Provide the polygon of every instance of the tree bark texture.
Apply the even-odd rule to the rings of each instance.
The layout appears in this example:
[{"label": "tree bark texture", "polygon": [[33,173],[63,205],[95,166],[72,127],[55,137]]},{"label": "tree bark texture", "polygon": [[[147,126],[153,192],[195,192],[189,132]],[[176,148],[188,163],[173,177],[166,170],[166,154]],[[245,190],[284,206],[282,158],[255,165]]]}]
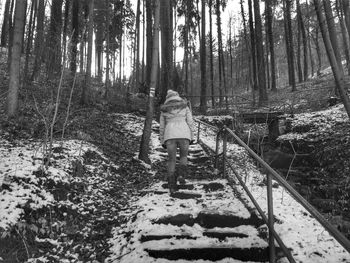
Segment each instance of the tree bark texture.
[{"label": "tree bark texture", "polygon": [[329,0],[323,0],[323,2],[324,10],[328,28],[329,37],[338,65],[338,67],[342,69],[343,67],[342,68],[341,56],[338,42],[338,38],[335,25],[331,3]]},{"label": "tree bark texture", "polygon": [[328,58],[330,63],[336,84],[336,86],[338,90],[343,103],[349,117],[350,119],[350,102],[346,89],[343,70],[339,67],[338,62],[335,55],[330,39],[329,35],[327,34],[327,30],[325,20],[325,18],[322,12],[320,2],[319,0],[313,0],[314,2],[315,9],[320,27],[321,32],[326,49]]},{"label": "tree bark texture", "polygon": [[286,18],[286,26],[287,33],[286,31],[287,39],[287,55],[289,58],[290,77],[289,75],[290,84],[292,87],[292,91],[296,91],[295,71],[294,64],[294,51],[292,25],[291,12],[292,0],[286,0],[285,16]]},{"label": "tree bark texture", "polygon": [[148,104],[145,122],[142,136],[140,145],[139,158],[147,163],[150,163],[149,154],[149,144],[152,130],[152,126],[154,111],[154,101],[155,91],[157,84],[157,79],[159,64],[159,27],[160,5],[159,1],[162,0],[156,0],[155,7],[154,28],[152,52],[152,61],[151,74],[150,91],[148,100]]},{"label": "tree bark texture", "polygon": [[276,82],[276,71],[275,60],[274,43],[272,25],[273,16],[272,13],[271,0],[266,0],[266,13],[267,31],[269,43],[270,58],[271,72],[271,90],[273,91],[277,91]]},{"label": "tree bark texture", "polygon": [[22,47],[22,43],[24,31],[24,26],[25,22],[24,17],[26,10],[26,3],[21,0],[16,0],[16,3],[14,20],[13,43],[11,48],[12,50],[12,55],[10,63],[10,72],[9,87],[7,101],[7,114],[10,118],[16,115],[18,111],[18,95],[20,83],[20,62]]},{"label": "tree bark texture", "polygon": [[78,52],[77,48],[79,41],[79,8],[80,10],[79,1],[74,0],[72,4],[72,37],[70,55],[70,69],[73,75],[75,74],[77,66],[77,60]]},{"label": "tree bark texture", "polygon": [[0,46],[2,47],[6,47],[9,35],[9,28],[10,6],[11,0],[6,0],[5,5],[4,11],[2,28],[1,33],[1,41]]},{"label": "tree bark texture", "polygon": [[258,90],[257,70],[256,53],[256,42],[255,35],[254,22],[252,4],[252,0],[248,0],[249,20],[250,35],[251,45],[251,52],[252,62],[253,82],[253,90]]},{"label": "tree bark texture", "polygon": [[254,0],[254,5],[255,25],[256,47],[256,51],[257,67],[258,71],[259,99],[259,105],[261,106],[266,104],[268,99],[267,97],[266,84],[265,68],[264,55],[263,41],[262,30],[262,25],[260,11],[260,1],[258,0]]},{"label": "tree bark texture", "polygon": [[61,69],[61,43],[62,21],[62,10],[63,0],[53,0],[52,2],[51,11],[50,26],[48,35],[47,56],[46,64],[48,73],[50,78],[57,76]]},{"label": "tree bark texture", "polygon": [[200,105],[200,109],[203,114],[205,114],[207,109],[206,100],[206,49],[205,28],[206,19],[205,14],[205,0],[202,0],[201,19],[201,29],[202,33],[201,37],[200,52],[201,73],[201,88]]},{"label": "tree bark texture", "polygon": [[93,36],[93,26],[94,4],[94,0],[89,0],[88,15],[88,39],[87,58],[86,69],[85,78],[85,82],[83,86],[82,92],[81,103],[85,105],[88,104],[89,100],[89,94],[91,83],[91,77],[92,57]]},{"label": "tree bark texture", "polygon": [[160,0],[160,14],[161,36],[161,51],[162,49],[161,55],[162,57],[161,62],[161,88],[160,93],[161,97],[161,101],[165,100],[166,93],[168,89],[173,89],[177,90],[178,87],[173,87],[173,52],[172,29],[171,25],[172,25],[171,19],[172,21],[171,8],[172,8],[170,0]]}]

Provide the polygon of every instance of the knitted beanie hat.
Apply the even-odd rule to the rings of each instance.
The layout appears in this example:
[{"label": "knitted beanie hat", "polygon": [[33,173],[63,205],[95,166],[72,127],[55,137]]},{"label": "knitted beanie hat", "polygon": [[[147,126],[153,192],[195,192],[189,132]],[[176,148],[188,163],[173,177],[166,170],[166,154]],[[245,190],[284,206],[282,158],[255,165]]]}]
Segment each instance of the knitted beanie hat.
[{"label": "knitted beanie hat", "polygon": [[169,89],[167,92],[166,99],[167,100],[172,97],[179,97],[179,96],[178,92],[177,92],[173,90]]}]

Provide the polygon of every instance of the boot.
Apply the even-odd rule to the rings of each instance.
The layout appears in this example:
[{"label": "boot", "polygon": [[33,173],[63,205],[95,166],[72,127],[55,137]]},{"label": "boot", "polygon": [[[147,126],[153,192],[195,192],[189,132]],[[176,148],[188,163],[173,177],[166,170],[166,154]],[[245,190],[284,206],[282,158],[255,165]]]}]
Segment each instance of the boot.
[{"label": "boot", "polygon": [[176,192],[177,190],[177,186],[176,182],[175,175],[173,172],[172,174],[168,175],[168,186],[170,194],[170,195]]},{"label": "boot", "polygon": [[186,183],[185,178],[187,178],[188,174],[188,167],[185,165],[179,165],[177,172],[177,182],[178,180],[181,185],[187,184]]}]

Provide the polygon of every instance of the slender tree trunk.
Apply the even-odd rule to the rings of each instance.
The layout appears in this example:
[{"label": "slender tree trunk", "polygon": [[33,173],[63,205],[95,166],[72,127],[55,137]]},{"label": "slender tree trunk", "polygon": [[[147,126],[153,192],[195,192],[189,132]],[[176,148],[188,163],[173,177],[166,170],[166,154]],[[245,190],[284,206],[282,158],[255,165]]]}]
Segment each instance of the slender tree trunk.
[{"label": "slender tree trunk", "polygon": [[88,40],[87,61],[86,65],[85,82],[82,91],[81,103],[85,105],[88,104],[89,100],[89,94],[91,83],[91,77],[92,57],[93,36],[93,28],[94,0],[89,0],[89,6],[88,11],[89,9],[88,18]]},{"label": "slender tree trunk", "polygon": [[272,22],[273,18],[271,4],[271,0],[266,0],[266,15],[267,27],[267,31],[269,42],[270,59],[271,71],[271,90],[275,92],[277,91],[276,82],[276,71],[275,60],[274,43],[272,26]]},{"label": "slender tree trunk", "polygon": [[37,0],[33,0],[32,2],[30,14],[28,29],[27,38],[26,54],[24,71],[23,76],[24,74],[24,81],[27,81],[28,70],[29,58],[32,45],[32,34],[34,26],[33,23],[34,10],[37,5]]},{"label": "slender tree trunk", "polygon": [[44,27],[45,9],[45,5],[44,0],[39,0],[38,7],[37,15],[36,34],[34,45],[34,60],[33,71],[31,77],[32,82],[36,77],[40,70],[44,45],[42,44],[44,41]]},{"label": "slender tree trunk", "polygon": [[298,24],[297,41],[297,62],[298,80],[300,84],[303,80],[303,75],[301,61],[301,37],[300,20],[298,16],[297,21],[298,19]]},{"label": "slender tree trunk", "polygon": [[328,27],[329,36],[336,59],[338,63],[338,67],[340,68],[344,68],[342,67],[341,56],[340,51],[338,43],[338,38],[335,25],[331,3],[329,0],[323,0],[323,3],[325,14]]},{"label": "slender tree trunk", "polygon": [[106,99],[109,98],[109,94],[110,78],[110,9],[110,5],[109,0],[106,0],[105,6],[106,6],[106,30],[106,55],[105,53],[106,59],[106,67],[105,86],[105,97]]},{"label": "slender tree trunk", "polygon": [[314,4],[320,27],[323,39],[326,49],[329,61],[331,66],[338,91],[343,102],[345,108],[350,119],[350,101],[348,95],[346,91],[346,87],[344,78],[344,74],[342,68],[340,68],[333,49],[332,46],[329,35],[328,36],[327,31],[325,23],[325,18],[322,13],[319,0],[314,0]]},{"label": "slender tree trunk", "polygon": [[307,37],[304,20],[303,17],[299,0],[297,2],[297,6],[298,22],[301,33],[303,45],[303,59],[304,65],[303,67],[304,79],[302,80],[306,81],[308,78],[308,42]]},{"label": "slender tree trunk", "polygon": [[255,22],[256,28],[255,26],[256,46],[256,51],[257,63],[258,70],[259,92],[259,106],[265,105],[266,104],[268,99],[267,96],[266,86],[265,69],[264,55],[262,31],[262,25],[260,13],[260,1],[258,0],[254,0],[254,6]]},{"label": "slender tree trunk", "polygon": [[[145,1],[147,0],[143,0],[142,4],[143,8],[142,15],[142,71],[141,75],[142,85],[144,89],[145,84]],[[176,47],[176,42],[175,45]],[[145,92],[144,90],[142,91]]]},{"label": "slender tree trunk", "polygon": [[[69,18],[70,6],[71,5],[70,0],[66,0],[65,4],[64,17],[63,34],[62,33],[63,38],[62,45],[63,49],[62,56],[63,57],[62,61],[67,61],[66,57],[67,49],[67,39]],[[66,67],[66,65],[63,65],[63,67]]]},{"label": "slender tree trunk", "polygon": [[223,85],[222,80],[223,82],[223,77],[224,73],[222,72],[224,71],[223,64],[224,66],[223,59],[222,39],[221,24],[221,19],[220,4],[220,0],[216,0],[216,11],[217,23],[217,27],[218,47],[218,54],[219,78],[219,82],[220,102],[220,106],[222,106],[223,100]]},{"label": "slender tree trunk", "polygon": [[53,0],[51,8],[50,27],[48,35],[47,55],[46,64],[49,78],[53,78],[60,72],[61,68],[61,61],[62,55],[61,49],[62,17],[62,10],[63,0]]},{"label": "slender tree trunk", "polygon": [[205,25],[206,21],[205,12],[205,0],[202,0],[201,21],[201,28],[202,34],[200,48],[200,52],[201,72],[201,89],[200,104],[200,108],[202,113],[205,114],[207,109],[206,100],[206,52]]},{"label": "slender tree trunk", "polygon": [[316,51],[318,59],[317,76],[319,76],[321,75],[322,63],[322,58],[321,51],[319,43],[319,27],[316,27],[315,32],[315,37],[314,39]]},{"label": "slender tree trunk", "polygon": [[[70,69],[73,75],[75,74],[77,66],[77,57],[78,53],[77,46],[79,42],[79,14],[79,1],[73,1],[72,6],[72,35],[71,48],[70,52],[71,52],[70,58],[71,56],[70,65]],[[42,1],[44,0],[39,0]]]},{"label": "slender tree trunk", "polygon": [[160,7],[161,13],[160,11],[161,39],[161,51],[162,49],[161,55],[162,59],[161,76],[161,87],[160,93],[161,97],[161,101],[165,100],[167,89],[173,89],[173,68],[172,70],[173,62],[173,58],[172,56],[173,52],[172,47],[173,43],[172,38],[172,30],[171,26],[172,24],[171,19],[172,21],[171,8],[171,0],[161,0],[160,3]]},{"label": "slender tree trunk", "polygon": [[16,4],[14,20],[14,27],[13,44],[11,48],[12,50],[12,55],[10,63],[10,74],[8,94],[7,101],[7,116],[11,117],[16,115],[18,111],[18,94],[20,83],[20,62],[22,47],[22,43],[24,31],[23,32],[25,22],[24,17],[26,10],[26,3],[21,0],[16,0]]},{"label": "slender tree trunk", "polygon": [[9,24],[10,10],[10,6],[11,0],[6,0],[5,5],[4,11],[2,28],[1,35],[1,41],[0,46],[2,47],[6,47],[8,41],[9,33]]},{"label": "slender tree trunk", "polygon": [[314,60],[311,47],[311,40],[312,38],[310,30],[310,21],[311,17],[309,11],[309,5],[308,0],[306,0],[306,5],[307,17],[308,15],[306,22],[307,20],[307,41],[308,49],[310,60],[311,72],[311,76],[314,76]]},{"label": "slender tree trunk", "polygon": [[[12,0],[8,19],[9,30],[8,35],[9,33],[8,46],[8,67],[10,70],[10,66],[12,55],[12,48],[11,48],[13,44],[13,33],[14,29],[13,22],[12,16],[13,18],[13,12],[16,0]],[[22,41],[23,43],[23,38]],[[26,2],[25,3],[26,5]]]},{"label": "slender tree trunk", "polygon": [[253,81],[253,89],[254,91],[258,90],[257,68],[256,55],[256,44],[255,33],[253,16],[252,5],[252,0],[248,0],[249,16],[250,37],[251,41],[251,51],[252,61]]},{"label": "slender tree trunk", "polygon": [[134,66],[135,68],[135,89],[138,93],[140,90],[140,46],[140,17],[141,13],[140,9],[141,1],[139,0],[137,2],[136,21],[136,33],[135,52],[135,62]]},{"label": "slender tree trunk", "polygon": [[349,38],[349,42],[350,40],[350,4],[349,0],[342,0],[342,4],[345,20],[346,25]]},{"label": "slender tree trunk", "polygon": [[149,89],[150,83],[152,60],[153,41],[152,26],[152,1],[146,1],[146,25],[147,23],[146,30],[147,45],[146,54],[146,83],[147,89]]},{"label": "slender tree trunk", "polygon": [[109,6],[106,4],[107,0],[102,0],[95,2],[96,12],[95,27],[96,32],[95,37],[95,58],[96,68],[95,72],[97,72],[97,78],[101,81],[102,81],[103,75],[103,45],[104,39],[108,41],[107,35],[105,38],[105,31],[109,31],[109,27],[107,21],[106,21],[109,14],[108,15],[109,10]]},{"label": "slender tree trunk", "polygon": [[252,69],[252,63],[251,46],[248,39],[247,27],[246,22],[244,9],[243,0],[240,0],[241,10],[241,14],[243,23],[244,37],[245,41],[246,51],[248,55],[249,80],[249,84],[252,89],[253,90],[254,90],[253,85],[254,85]]},{"label": "slender tree trunk", "polygon": [[152,62],[151,75],[150,91],[148,100],[148,104],[145,122],[142,135],[139,154],[139,159],[151,164],[149,157],[149,144],[152,130],[152,126],[154,111],[154,101],[155,91],[157,84],[157,79],[158,71],[159,63],[158,65],[159,59],[159,27],[160,5],[159,0],[156,0],[155,9],[154,29],[153,42]]},{"label": "slender tree trunk", "polygon": [[289,57],[290,69],[290,84],[292,87],[292,91],[296,91],[295,73],[294,64],[294,55],[293,40],[292,25],[291,14],[291,10],[292,0],[286,0],[286,7],[285,14],[286,12],[287,32],[288,37],[287,42],[288,47],[287,54],[288,52],[287,56]]},{"label": "slender tree trunk", "polygon": [[337,3],[336,8],[337,6],[337,13],[340,21],[338,22],[340,23],[342,36],[343,44],[344,55],[345,55],[348,72],[348,75],[350,75],[350,61],[349,44],[347,32],[342,5],[342,4],[341,0],[337,0],[336,3]]},{"label": "slender tree trunk", "polygon": [[210,53],[210,82],[212,99],[212,107],[215,108],[215,102],[214,79],[214,70],[213,51],[213,37],[212,33],[213,29],[212,14],[213,13],[212,8],[213,4],[213,0],[209,0],[209,29]]}]

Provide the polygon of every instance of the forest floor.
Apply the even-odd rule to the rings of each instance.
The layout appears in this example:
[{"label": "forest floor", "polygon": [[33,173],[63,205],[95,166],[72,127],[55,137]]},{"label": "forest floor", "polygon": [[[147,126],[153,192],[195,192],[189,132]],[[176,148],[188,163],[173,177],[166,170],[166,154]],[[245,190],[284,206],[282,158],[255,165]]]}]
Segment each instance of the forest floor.
[{"label": "forest floor", "polygon": [[[42,83],[30,88],[24,94],[36,91],[37,100],[33,100],[34,94],[21,96],[21,111],[18,119],[8,119],[5,114],[7,72],[0,69],[0,157],[0,262],[103,262],[111,256],[109,239],[113,237],[113,229],[126,223],[133,211],[133,206],[145,189],[163,178],[165,171],[165,162],[156,156],[152,156],[153,164],[148,165],[139,160],[137,156],[143,124],[143,116],[126,112],[126,108],[101,106],[80,107],[74,100],[63,140],[61,136],[65,123],[68,95],[63,101],[55,127],[54,142],[50,153],[49,144],[45,139],[46,127],[52,118],[52,104],[45,104],[45,97],[39,93],[50,94]],[[305,158],[299,165],[285,171],[285,175],[303,195],[325,215],[348,237],[350,232],[350,206],[349,201],[350,179],[350,127],[349,120],[342,106],[338,105],[328,108],[327,99],[331,93],[333,83],[330,74],[299,86],[309,93],[291,98],[291,94],[282,89],[270,96],[282,101],[282,105],[299,105],[291,121],[289,132],[279,138],[278,143],[283,153],[294,154],[308,154],[310,158]],[[153,132],[151,145],[155,151],[159,146],[157,134]],[[313,98],[313,103],[307,102]]]}]

